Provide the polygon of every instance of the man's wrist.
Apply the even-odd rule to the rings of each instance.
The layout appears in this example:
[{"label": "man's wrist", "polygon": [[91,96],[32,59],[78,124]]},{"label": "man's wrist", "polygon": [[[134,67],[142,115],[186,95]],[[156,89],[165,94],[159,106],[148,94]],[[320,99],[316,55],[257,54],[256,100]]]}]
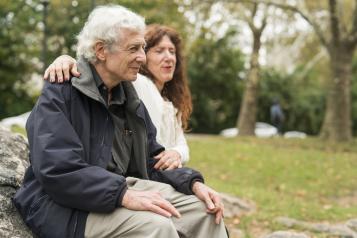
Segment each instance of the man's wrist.
[{"label": "man's wrist", "polygon": [[202,183],[200,181],[196,180],[192,183],[192,191],[195,195],[198,185],[199,187],[199,183]]}]

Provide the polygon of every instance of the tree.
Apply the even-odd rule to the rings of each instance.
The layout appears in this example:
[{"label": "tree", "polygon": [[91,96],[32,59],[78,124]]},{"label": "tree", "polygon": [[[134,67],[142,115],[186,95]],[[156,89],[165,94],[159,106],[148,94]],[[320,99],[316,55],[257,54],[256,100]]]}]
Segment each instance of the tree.
[{"label": "tree", "polygon": [[[351,101],[352,67],[353,57],[357,43],[357,1],[346,1],[328,0],[327,4],[328,24],[326,34],[323,30],[324,24],[318,23],[313,17],[314,14],[310,11],[306,11],[304,6],[311,9],[311,4],[324,5],[319,2],[309,3],[306,0],[305,5],[295,6],[266,1],[249,1],[247,2],[263,3],[276,6],[286,10],[295,12],[301,15],[311,26],[314,30],[322,46],[327,50],[330,60],[331,75],[328,80],[328,87],[326,107],[324,121],[320,133],[322,138],[334,141],[348,141],[352,139]],[[245,0],[238,0],[245,2]]]},{"label": "tree", "polygon": [[0,4],[0,65],[0,118],[21,113],[30,109],[34,103],[34,99],[29,96],[24,85],[30,78],[33,71],[36,70],[36,65],[32,62],[36,62],[35,55],[39,53],[39,42],[36,36],[38,32],[37,25],[41,16],[36,10],[36,4],[25,1],[1,1]]},{"label": "tree", "polygon": [[234,31],[229,32],[222,38],[216,39],[209,29],[202,29],[200,35],[193,43],[190,48],[188,68],[189,77],[192,94],[194,108],[191,123],[194,132],[199,133],[217,133],[223,129],[234,125],[237,117],[237,113],[236,109],[241,101],[241,97],[243,89],[243,82],[239,75],[244,69],[244,58],[239,49],[231,47],[231,41],[235,34]]},{"label": "tree", "polygon": [[237,124],[239,131],[239,135],[255,135],[255,127],[257,112],[258,104],[258,89],[260,76],[259,73],[259,51],[261,47],[261,40],[262,34],[266,26],[267,20],[267,15],[265,11],[262,21],[259,27],[255,23],[255,18],[257,14],[258,8],[258,4],[253,2],[251,13],[251,17],[247,18],[247,22],[252,33],[253,37],[252,52],[250,58],[250,64],[248,73],[242,103],[241,101],[239,116]]}]

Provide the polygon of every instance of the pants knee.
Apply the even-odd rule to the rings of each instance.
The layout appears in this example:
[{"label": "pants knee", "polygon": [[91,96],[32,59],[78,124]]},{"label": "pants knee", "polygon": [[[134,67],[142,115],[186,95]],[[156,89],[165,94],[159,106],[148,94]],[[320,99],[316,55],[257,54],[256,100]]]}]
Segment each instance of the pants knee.
[{"label": "pants knee", "polygon": [[139,227],[150,230],[151,234],[154,237],[178,237],[176,229],[171,219],[154,213],[149,214],[151,215],[145,216],[145,218],[141,220]]}]

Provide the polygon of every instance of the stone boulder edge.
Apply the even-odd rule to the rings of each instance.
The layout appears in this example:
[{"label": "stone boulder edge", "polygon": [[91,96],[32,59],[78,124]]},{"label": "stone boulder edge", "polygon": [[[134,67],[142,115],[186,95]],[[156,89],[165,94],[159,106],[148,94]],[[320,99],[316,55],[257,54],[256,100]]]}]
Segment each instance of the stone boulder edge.
[{"label": "stone boulder edge", "polygon": [[31,233],[22,220],[12,203],[11,199],[21,184],[25,171],[29,164],[28,159],[28,143],[22,136],[11,132],[0,127],[0,238],[32,238]]}]

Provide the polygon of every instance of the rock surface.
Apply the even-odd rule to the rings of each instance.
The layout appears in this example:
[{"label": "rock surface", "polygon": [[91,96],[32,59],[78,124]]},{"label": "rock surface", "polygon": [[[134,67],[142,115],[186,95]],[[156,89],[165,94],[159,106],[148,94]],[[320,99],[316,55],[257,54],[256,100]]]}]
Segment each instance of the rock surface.
[{"label": "rock surface", "polygon": [[343,223],[338,224],[322,223],[311,223],[290,218],[286,217],[280,217],[276,219],[276,222],[282,225],[286,226],[290,228],[295,227],[300,229],[317,233],[325,233],[329,235],[330,236],[348,238],[357,238],[357,234],[356,230],[357,226],[357,219],[352,219]]},{"label": "rock surface", "polygon": [[243,215],[247,215],[252,213],[256,211],[256,206],[253,202],[242,199],[228,194],[222,193],[220,193],[224,207],[224,216],[227,218],[240,217]]},{"label": "rock surface", "polygon": [[303,233],[299,233],[287,231],[279,231],[263,236],[263,238],[310,238],[309,236]]},{"label": "rock surface", "polygon": [[6,130],[0,129],[0,238],[32,238],[31,232],[30,232],[21,219],[11,201],[11,198],[20,185],[25,171],[28,165],[28,145],[26,141],[22,136],[14,134]]}]

